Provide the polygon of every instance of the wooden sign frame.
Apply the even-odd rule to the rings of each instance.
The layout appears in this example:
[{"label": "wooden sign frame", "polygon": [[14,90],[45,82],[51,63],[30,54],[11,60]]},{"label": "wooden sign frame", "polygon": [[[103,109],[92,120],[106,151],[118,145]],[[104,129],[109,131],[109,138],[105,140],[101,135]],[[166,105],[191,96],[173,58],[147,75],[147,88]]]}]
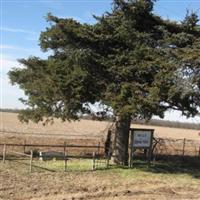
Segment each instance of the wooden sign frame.
[{"label": "wooden sign frame", "polygon": [[[131,128],[130,130],[131,134],[130,145],[130,154],[129,159],[130,157],[129,166],[132,167],[133,165],[133,161],[134,153],[136,149],[144,149],[148,150],[148,163],[149,165],[151,161],[152,151],[152,147],[153,141],[154,129],[145,129],[135,128]],[[134,137],[135,131],[148,132],[149,132],[150,136],[150,142],[149,146],[134,147]]]}]

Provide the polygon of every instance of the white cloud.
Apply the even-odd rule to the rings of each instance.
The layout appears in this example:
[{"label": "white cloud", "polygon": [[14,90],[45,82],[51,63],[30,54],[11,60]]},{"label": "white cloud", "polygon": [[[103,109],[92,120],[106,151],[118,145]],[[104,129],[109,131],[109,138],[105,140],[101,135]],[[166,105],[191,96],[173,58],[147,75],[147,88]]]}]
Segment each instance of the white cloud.
[{"label": "white cloud", "polygon": [[[198,116],[197,116],[193,118],[192,117],[188,118],[184,116],[183,117],[180,111],[170,110],[166,112],[165,111],[165,116],[163,120],[174,121],[180,122],[195,123],[200,123],[200,117]],[[159,117],[155,116],[152,118],[156,119],[160,119]]]},{"label": "white cloud", "polygon": [[9,70],[13,68],[14,67],[22,67],[22,65],[16,61],[4,56],[2,60],[1,58],[1,68],[0,87],[0,107],[3,108],[23,108],[24,106],[18,99],[21,97],[25,97],[23,92],[24,91],[20,90],[18,86],[12,86],[10,83],[10,81],[7,74]]},{"label": "white cloud", "polygon": [[8,72],[8,71],[14,67],[18,67],[22,68],[22,65],[18,62],[16,60],[6,59],[8,58],[3,58],[1,61],[1,72],[2,76],[5,76]]},{"label": "white cloud", "polygon": [[63,15],[55,15],[59,18],[64,18],[62,19],[70,18],[75,20],[81,23],[86,23],[86,19],[85,21],[83,18],[75,16]]},{"label": "white cloud", "polygon": [[1,103],[0,107],[3,108],[22,108],[26,107],[19,101],[19,98],[25,98],[24,92],[23,91],[19,89],[19,87],[15,85],[13,87],[10,83],[10,82],[9,78],[4,76],[5,77],[1,78],[1,94],[0,92],[1,98]]},{"label": "white cloud", "polygon": [[16,49],[14,46],[8,45],[0,45],[0,49]]},{"label": "white cloud", "polygon": [[10,45],[0,45],[0,49],[4,50],[8,49],[6,50],[15,50],[19,51],[17,50],[21,51],[25,52],[23,51],[30,52],[38,52],[39,51],[39,47],[38,49],[31,48],[27,48],[21,47]]},{"label": "white cloud", "polygon": [[27,40],[30,41],[39,41],[39,35],[30,35],[24,38]]},{"label": "white cloud", "polygon": [[31,51],[34,49],[29,48],[25,48],[11,45],[0,45],[0,49],[5,50],[5,49],[12,50],[18,50],[27,51]]},{"label": "white cloud", "polygon": [[0,31],[15,33],[19,33],[27,35],[25,38],[26,40],[33,41],[38,41],[39,39],[40,32],[31,31],[23,29],[10,28],[6,27],[0,27]]},{"label": "white cloud", "polygon": [[39,3],[47,4],[48,6],[52,5],[50,6],[63,6],[63,2],[62,1],[58,1],[58,0],[57,1],[53,0],[38,0]]},{"label": "white cloud", "polygon": [[[21,46],[16,46],[4,44],[2,44],[1,46],[0,44],[1,58],[1,59],[5,61],[2,62],[8,62],[14,59],[16,60],[22,58],[27,58],[31,56],[34,56],[39,57],[44,59],[48,58],[46,57],[52,53],[51,51],[46,52],[42,52],[42,51],[39,46],[40,45],[32,47],[29,48]],[[7,56],[9,55],[10,57]]]},{"label": "white cloud", "polygon": [[12,28],[4,27],[0,27],[0,31],[10,32],[17,33],[32,34],[39,34],[36,32],[23,29]]}]

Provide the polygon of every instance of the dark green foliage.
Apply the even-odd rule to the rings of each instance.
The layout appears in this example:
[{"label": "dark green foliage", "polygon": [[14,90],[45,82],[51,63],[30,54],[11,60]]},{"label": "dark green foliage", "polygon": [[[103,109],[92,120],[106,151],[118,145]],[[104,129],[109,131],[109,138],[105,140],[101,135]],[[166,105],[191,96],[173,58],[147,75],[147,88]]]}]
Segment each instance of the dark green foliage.
[{"label": "dark green foliage", "polygon": [[196,26],[199,20],[198,17],[197,13],[193,12],[190,13],[188,9],[187,12],[187,13],[185,18],[183,22],[182,23],[182,24],[187,32],[194,32],[196,28]]},{"label": "dark green foliage", "polygon": [[81,114],[90,112],[90,104],[98,102],[112,109],[114,114],[127,115],[143,118],[150,119],[153,115],[164,116],[164,112],[168,109],[180,110],[186,116],[195,116],[198,112],[198,108],[200,105],[200,26],[197,24],[198,20],[196,13],[187,14],[185,19],[181,24],[160,18],[153,13],[154,0],[115,0],[113,4],[113,8],[111,13],[106,13],[101,17],[95,17],[97,21],[95,25],[82,24],[72,19],[66,19],[58,18],[49,14],[47,18],[51,25],[40,35],[40,45],[43,51],[52,50],[52,55],[45,60],[35,57],[19,60],[25,67],[22,69],[13,69],[9,74],[12,84],[18,84],[24,91],[28,98],[23,102],[30,108],[22,113],[21,119],[26,121],[30,119],[37,122],[45,117],[49,118],[54,117],[64,119],[78,119]]}]

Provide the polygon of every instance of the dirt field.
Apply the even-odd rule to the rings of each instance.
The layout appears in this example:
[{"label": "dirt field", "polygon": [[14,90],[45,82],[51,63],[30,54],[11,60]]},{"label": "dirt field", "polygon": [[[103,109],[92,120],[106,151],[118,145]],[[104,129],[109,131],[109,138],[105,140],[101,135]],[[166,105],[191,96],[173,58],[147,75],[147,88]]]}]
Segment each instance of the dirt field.
[{"label": "dirt field", "polygon": [[[100,121],[82,120],[74,122],[62,122],[58,120],[55,120],[54,124],[50,125],[43,126],[42,123],[36,124],[31,122],[28,124],[24,124],[20,123],[17,117],[17,114],[11,113],[0,113],[1,118],[0,123],[0,131],[6,131],[7,133],[0,132],[0,137],[9,137],[9,139],[16,136],[31,137],[29,136],[42,137],[55,137],[55,136],[59,137],[76,138],[76,139],[81,138],[105,139],[107,132],[108,128],[113,125],[111,124],[113,123]],[[171,128],[155,126],[133,125],[131,127],[140,128],[148,128],[155,129],[155,137],[168,138],[183,139],[183,138],[195,140],[200,140],[200,136],[199,134],[200,130],[183,129],[175,128]],[[19,132],[23,134],[13,134],[8,132]]]},{"label": "dirt field", "polygon": [[[193,199],[200,200],[200,173],[199,169],[194,169],[189,168],[179,169],[178,165],[174,164],[173,166],[164,167],[158,166],[150,168],[144,167],[143,168],[137,167],[130,169],[110,168],[109,170],[69,172],[60,172],[36,171],[29,173],[26,166],[16,161],[6,161],[5,165],[0,161],[0,200],[84,200],[88,199],[109,200],[169,200],[185,200]],[[5,142],[14,143],[23,143],[25,139],[27,143],[63,144],[63,140],[70,142],[81,144],[98,144],[99,140],[103,144],[108,129],[112,124],[107,122],[103,122],[86,120],[82,120],[78,122],[68,122],[62,123],[57,119],[53,125],[44,126],[41,124],[21,124],[17,119],[17,115],[10,113],[1,113],[0,128],[1,126],[0,139],[1,143]],[[155,135],[158,137],[165,137],[179,139],[185,138],[200,141],[200,137],[197,130],[189,130],[170,128],[137,125],[132,127],[143,128],[155,128]]]},{"label": "dirt field", "polygon": [[[8,113],[2,112],[0,114],[1,118],[0,123],[0,143],[35,144],[63,145],[64,141],[68,144],[87,145],[92,145],[96,146],[99,145],[104,146],[107,133],[108,129],[114,124],[112,122],[98,121],[86,120],[82,120],[74,122],[64,122],[64,123],[59,120],[55,120],[54,124],[49,124],[43,127],[42,123],[36,124],[31,122],[28,124],[23,124],[17,119],[17,114],[13,113]],[[183,139],[186,138],[187,140],[185,146],[185,155],[199,155],[200,137],[198,130],[171,128],[155,126],[133,125],[131,127],[140,128],[146,128],[155,129],[154,137],[165,138],[170,138],[170,140],[165,140],[165,144],[161,143],[161,147],[158,152],[162,154],[175,154],[182,155],[183,145]],[[90,153],[97,150],[93,149],[89,152],[84,150],[85,153]],[[23,148],[19,149],[14,148],[17,151],[23,151]],[[75,148],[76,153],[82,153],[83,149],[78,152]],[[0,148],[0,153],[2,153],[3,148]],[[36,150],[48,150],[40,148]],[[177,139],[181,139],[177,141]],[[193,140],[195,141],[188,141]]]},{"label": "dirt field", "polygon": [[151,169],[143,168],[125,169],[115,168],[107,170],[94,171],[73,172],[60,173],[56,172],[38,172],[28,173],[26,168],[17,163],[7,161],[5,164],[0,163],[0,199],[3,200],[85,200],[89,199],[94,200],[96,199],[101,200],[146,200],[186,200],[193,199],[200,200],[200,176],[199,171],[185,170],[170,171],[169,169],[154,168]]}]

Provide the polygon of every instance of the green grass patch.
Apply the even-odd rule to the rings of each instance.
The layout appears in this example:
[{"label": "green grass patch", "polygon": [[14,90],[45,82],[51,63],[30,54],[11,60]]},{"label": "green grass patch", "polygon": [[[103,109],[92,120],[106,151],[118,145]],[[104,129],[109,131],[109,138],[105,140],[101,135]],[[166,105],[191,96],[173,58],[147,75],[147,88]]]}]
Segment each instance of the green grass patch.
[{"label": "green grass patch", "polygon": [[[187,165],[183,165],[179,163],[173,162],[162,161],[153,163],[149,166],[144,162],[136,161],[132,168],[123,167],[123,166],[110,165],[109,168],[106,168],[106,162],[104,161],[101,163],[96,162],[97,166],[95,172],[97,175],[110,176],[112,173],[112,176],[117,176],[126,179],[134,180],[139,179],[145,179],[148,177],[152,178],[157,177],[164,179],[169,178],[173,178],[175,177],[183,179],[188,179],[192,178],[200,180],[200,168],[192,168],[187,162]],[[32,164],[33,164],[32,171],[35,172],[65,172],[65,167],[63,160],[54,160],[44,161],[34,160]],[[77,172],[92,171],[93,164],[92,159],[71,159],[67,161],[67,172]],[[10,169],[20,173],[29,173],[30,165],[30,160],[13,160],[11,161],[6,161],[6,164],[0,163],[0,169],[1,171]]]},{"label": "green grass patch", "polygon": [[[65,164],[63,160],[54,160],[44,161],[34,160],[33,163],[33,170],[35,171],[39,171],[43,170],[59,172],[61,171],[65,171]],[[93,168],[93,160],[91,159],[71,159],[66,162],[66,171],[91,171]],[[95,163],[96,169],[96,170],[100,169],[102,170],[106,168],[106,163],[104,160],[101,164],[100,162],[96,160],[96,165]]]}]

